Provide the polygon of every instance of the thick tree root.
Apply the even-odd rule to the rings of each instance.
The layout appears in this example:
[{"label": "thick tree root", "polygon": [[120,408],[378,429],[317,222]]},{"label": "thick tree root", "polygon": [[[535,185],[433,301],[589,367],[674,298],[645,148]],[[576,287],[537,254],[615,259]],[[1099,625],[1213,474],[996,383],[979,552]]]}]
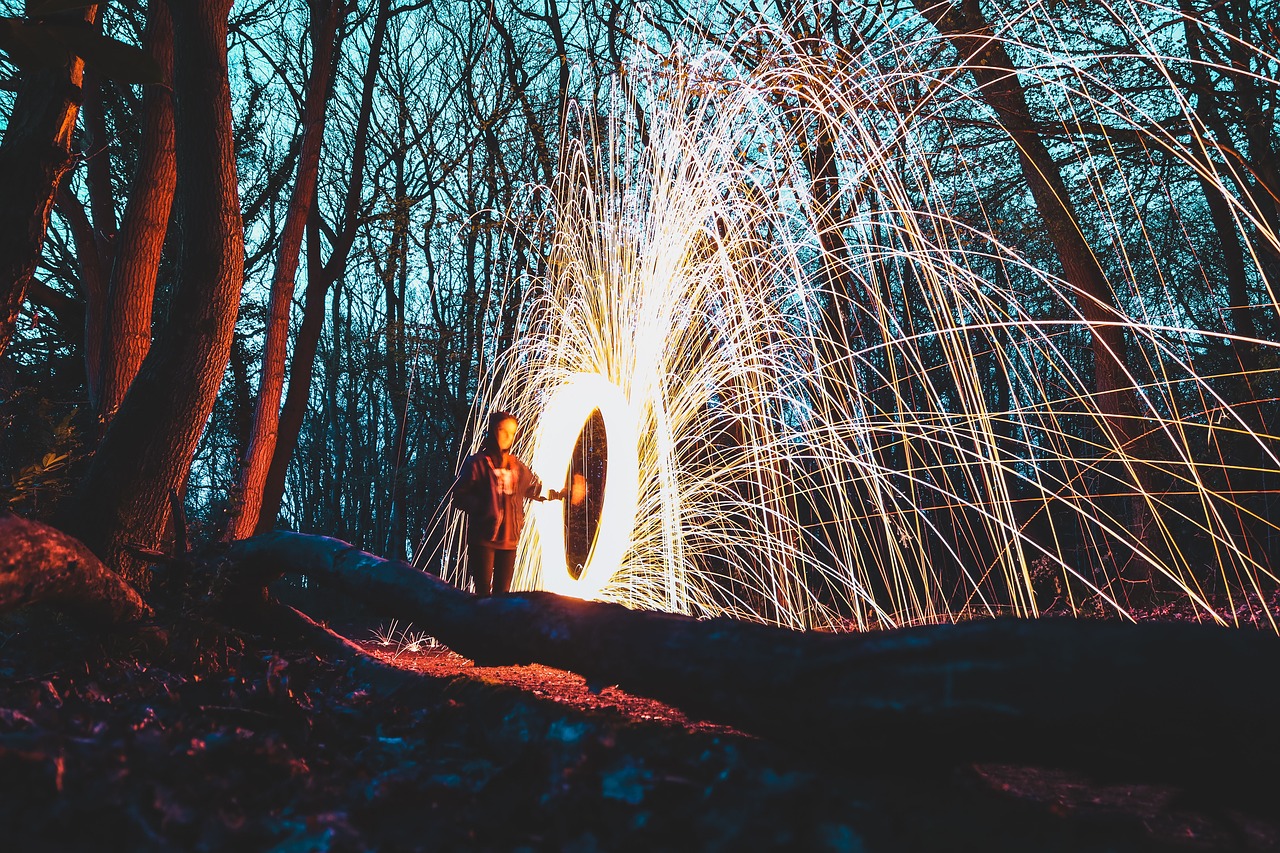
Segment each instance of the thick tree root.
[{"label": "thick tree root", "polygon": [[702,620],[535,592],[479,599],[400,562],[385,561],[336,539],[276,532],[236,544],[227,557],[258,583],[289,572],[326,580],[387,616],[414,621],[459,653],[489,665],[537,662],[576,672],[589,681],[660,699],[695,715],[833,757],[908,766],[925,761],[1006,761],[1080,767],[1091,771],[1195,783],[1208,788],[1229,784],[1234,791],[1255,771],[1269,771],[1280,752],[1280,679],[1280,637],[1251,630],[1179,623],[1002,619],[861,634],[802,633],[726,619]]},{"label": "thick tree root", "polygon": [[151,615],[150,608],[130,585],[110,570],[79,540],[41,523],[11,515],[0,515],[0,613],[35,603],[45,603],[70,613],[85,621],[107,624],[137,620]]}]

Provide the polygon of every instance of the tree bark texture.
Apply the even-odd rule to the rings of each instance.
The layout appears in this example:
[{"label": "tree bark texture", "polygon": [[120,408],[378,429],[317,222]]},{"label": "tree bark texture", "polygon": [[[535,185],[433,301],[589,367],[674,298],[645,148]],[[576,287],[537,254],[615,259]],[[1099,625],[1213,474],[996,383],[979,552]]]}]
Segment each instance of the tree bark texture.
[{"label": "tree bark texture", "polygon": [[[167,84],[146,86],[142,103],[142,137],[138,160],[114,253],[104,310],[101,320],[104,343],[98,383],[90,385],[90,403],[104,424],[112,420],[151,346],[152,314],[158,272],[174,199],[177,175],[175,158],[173,93]],[[149,5],[145,45],[169,82],[173,75],[173,30],[168,8],[164,0],[154,0]]]},{"label": "tree bark texture", "polygon": [[856,634],[803,633],[722,618],[708,620],[642,611],[537,592],[479,599],[403,563],[383,560],[335,539],[279,531],[235,544],[228,555],[234,566],[259,581],[293,571],[326,581],[389,617],[409,620],[483,666],[540,663],[576,672],[597,686],[611,685],[668,702],[690,713],[831,757],[908,766],[923,761],[1000,761],[1041,762],[1213,784],[1229,776],[1268,767],[1280,745],[1274,721],[1280,710],[1280,683],[1270,676],[1280,661],[1280,638],[1274,634],[1185,623],[1004,619]]},{"label": "tree bark texture", "polygon": [[333,0],[321,6],[318,2],[312,5],[312,68],[301,118],[302,140],[297,175],[282,231],[274,278],[269,301],[268,316],[260,379],[249,440],[242,461],[238,492],[238,505],[234,506],[224,537],[228,541],[247,537],[255,531],[263,503],[263,493],[277,440],[289,333],[289,319],[305,226],[315,198],[333,65],[333,55],[342,4]]},{"label": "tree bark texture", "polygon": [[169,320],[147,356],[106,433],[74,502],[65,526],[77,534],[109,565],[120,568],[127,579],[145,590],[148,581],[142,569],[128,560],[128,544],[159,551],[170,514],[169,491],[183,492],[196,445],[208,419],[228,363],[243,276],[244,244],[238,193],[227,63],[227,18],[232,0],[175,0],[169,5],[174,27],[175,127],[178,205],[183,224],[180,271],[171,300]]},{"label": "tree bark texture", "polygon": [[107,568],[81,542],[47,525],[8,514],[0,516],[0,612],[38,603],[46,603],[90,621],[107,624],[140,619],[150,614],[150,610],[135,590]]},{"label": "tree bark texture", "polygon": [[[10,122],[0,146],[0,173],[6,181],[0,207],[0,356],[5,353],[13,335],[26,290],[40,258],[58,185],[73,162],[71,143],[83,94],[83,60],[73,56],[63,67],[31,69],[22,72]],[[54,16],[62,22],[93,21],[97,5]]]}]

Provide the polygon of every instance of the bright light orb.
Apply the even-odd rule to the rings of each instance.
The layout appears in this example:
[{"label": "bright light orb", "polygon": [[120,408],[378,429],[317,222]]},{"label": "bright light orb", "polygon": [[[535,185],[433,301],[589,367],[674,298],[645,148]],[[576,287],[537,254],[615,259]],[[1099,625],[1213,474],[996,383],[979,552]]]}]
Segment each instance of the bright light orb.
[{"label": "bright light orb", "polygon": [[573,578],[567,566],[563,506],[559,501],[535,505],[533,516],[541,544],[541,589],[584,599],[595,598],[617,572],[631,543],[638,497],[637,417],[621,388],[600,374],[573,374],[553,393],[541,416],[532,469],[548,479],[552,488],[560,489],[569,469],[576,440],[595,409],[601,412],[607,438],[608,454],[603,501],[594,542],[579,578]]}]

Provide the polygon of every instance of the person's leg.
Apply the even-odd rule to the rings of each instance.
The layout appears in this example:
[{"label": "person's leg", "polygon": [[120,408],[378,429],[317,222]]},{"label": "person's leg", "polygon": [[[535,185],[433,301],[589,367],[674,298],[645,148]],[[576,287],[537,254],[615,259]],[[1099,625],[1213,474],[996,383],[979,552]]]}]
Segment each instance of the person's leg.
[{"label": "person's leg", "polygon": [[493,550],[493,594],[505,593],[509,592],[513,578],[516,555],[516,550]]},{"label": "person's leg", "polygon": [[468,548],[468,569],[474,581],[475,587],[475,595],[480,596],[488,596],[492,594],[492,583],[494,574],[495,558],[495,550],[480,544],[471,543]]}]

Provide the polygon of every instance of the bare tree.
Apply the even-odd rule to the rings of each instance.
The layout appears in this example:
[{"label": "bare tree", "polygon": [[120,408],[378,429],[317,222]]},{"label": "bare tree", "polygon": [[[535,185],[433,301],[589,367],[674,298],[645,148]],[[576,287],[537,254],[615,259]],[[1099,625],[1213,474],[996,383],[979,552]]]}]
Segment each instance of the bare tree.
[{"label": "bare tree", "polygon": [[[344,276],[359,222],[373,106],[387,29],[392,13],[391,0],[378,0],[367,61],[363,74],[351,147],[350,170],[337,221],[334,227],[326,229],[317,210],[313,210],[309,223],[308,282],[304,297],[303,316],[289,367],[289,384],[267,473],[262,485],[261,505],[255,521],[257,532],[264,532],[274,527],[284,493],[286,473],[296,447],[310,397],[315,357],[323,328],[327,298],[330,288]],[[320,261],[320,231],[329,233],[331,250],[327,261]]]},{"label": "bare tree", "polygon": [[154,550],[161,546],[170,514],[170,494],[183,491],[194,450],[206,423],[227,366],[243,276],[244,243],[232,132],[231,96],[227,68],[227,19],[233,0],[174,0],[170,5],[174,29],[175,131],[178,205],[183,221],[182,272],[174,289],[168,323],[146,357],[129,392],[110,425],[77,494],[75,512],[66,521],[107,564],[120,567],[128,579],[144,589],[149,584],[143,570],[128,556],[131,544]]},{"label": "bare tree", "polygon": [[258,522],[268,471],[275,448],[280,418],[280,402],[283,391],[290,311],[306,222],[314,203],[333,68],[333,55],[341,21],[342,4],[336,0],[312,0],[311,5],[312,66],[301,117],[302,140],[297,172],[280,241],[268,312],[266,339],[251,432],[242,463],[238,490],[239,503],[234,508],[224,535],[229,541],[251,535]]},{"label": "bare tree", "polygon": [[[83,93],[84,60],[79,56],[67,51],[65,62],[53,67],[28,68],[21,77],[14,108],[0,148],[0,173],[6,177],[4,200],[0,204],[0,356],[7,350],[25,294],[40,257],[58,185],[73,164],[72,141]],[[94,5],[53,16],[58,22],[87,24],[95,19],[98,6]]]}]

